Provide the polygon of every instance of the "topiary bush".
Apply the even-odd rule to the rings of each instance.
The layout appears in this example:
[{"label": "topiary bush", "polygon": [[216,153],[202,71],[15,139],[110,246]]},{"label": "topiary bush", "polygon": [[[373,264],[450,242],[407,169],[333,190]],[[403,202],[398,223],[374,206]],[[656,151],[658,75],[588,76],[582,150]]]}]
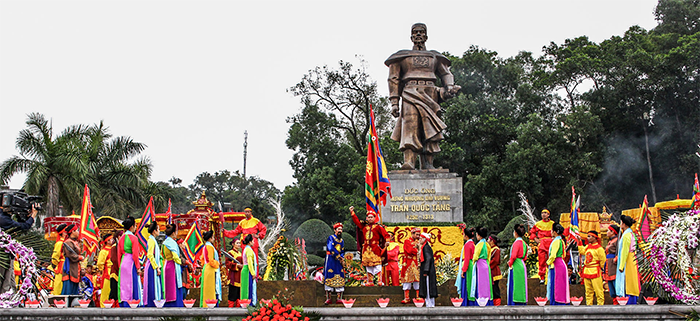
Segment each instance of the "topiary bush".
[{"label": "topiary bush", "polygon": [[342,237],[344,241],[344,245],[345,251],[357,251],[357,242],[355,238],[350,234],[343,231],[342,236]]},{"label": "topiary bush", "polygon": [[313,254],[309,254],[308,256],[307,254],[307,263],[309,267],[314,266],[323,266],[325,263],[325,258],[323,258]]},{"label": "topiary bush", "polygon": [[317,219],[310,219],[301,224],[294,233],[293,239],[302,238],[305,240],[307,253],[314,253],[323,249],[328,238],[333,232],[330,226],[321,220]]}]

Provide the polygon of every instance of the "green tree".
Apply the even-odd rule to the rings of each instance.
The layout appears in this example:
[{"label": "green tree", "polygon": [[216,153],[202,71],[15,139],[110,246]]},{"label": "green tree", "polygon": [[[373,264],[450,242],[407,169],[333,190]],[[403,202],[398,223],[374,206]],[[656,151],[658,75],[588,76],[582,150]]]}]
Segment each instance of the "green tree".
[{"label": "green tree", "polygon": [[28,193],[45,196],[45,210],[48,217],[59,216],[61,204],[67,209],[78,208],[80,200],[83,183],[89,175],[89,170],[82,158],[81,139],[85,133],[87,127],[80,125],[72,126],[66,129],[58,136],[54,136],[52,124],[44,116],[38,113],[28,114],[27,127],[20,132],[16,142],[16,147],[21,155],[11,157],[3,162],[0,166],[0,179],[5,185],[14,174],[21,173],[27,173],[27,178],[22,188]]},{"label": "green tree", "polygon": [[[382,143],[386,142],[390,118],[387,108],[387,98],[378,96],[376,83],[370,79],[364,68],[363,61],[357,70],[351,63],[341,61],[337,70],[327,66],[315,68],[303,77],[300,83],[289,89],[293,94],[300,97],[303,106],[300,113],[288,118],[287,122],[291,124],[286,142],[287,147],[295,151],[290,163],[294,171],[295,183],[285,189],[282,205],[293,226],[312,218],[318,218],[329,224],[345,221],[348,216],[348,206],[365,203],[363,194],[367,141],[369,130],[369,118],[370,104],[374,110],[377,123],[376,127]],[[399,163],[400,157],[395,144],[384,144],[382,147],[390,167]]]},{"label": "green tree", "polygon": [[255,216],[262,219],[266,217],[274,215],[275,211],[273,207],[267,201],[271,199],[275,200],[279,199],[281,192],[270,182],[256,176],[244,177],[238,170],[232,173],[226,169],[212,174],[205,172],[198,175],[189,187],[189,197],[194,198],[200,195],[202,191],[205,191],[208,199],[215,203],[220,202],[230,202],[235,210],[241,211],[246,207],[252,207]]},{"label": "green tree", "polygon": [[139,156],[146,146],[126,136],[113,137],[105,123],[101,122],[88,128],[84,137],[85,142],[84,161],[90,170],[88,184],[91,189],[91,197],[99,214],[122,218],[129,214],[142,209],[150,196],[154,196],[157,203],[163,205],[163,194],[159,192],[157,184],[148,181],[153,167],[147,157],[140,158],[133,162],[129,163],[132,158]]}]

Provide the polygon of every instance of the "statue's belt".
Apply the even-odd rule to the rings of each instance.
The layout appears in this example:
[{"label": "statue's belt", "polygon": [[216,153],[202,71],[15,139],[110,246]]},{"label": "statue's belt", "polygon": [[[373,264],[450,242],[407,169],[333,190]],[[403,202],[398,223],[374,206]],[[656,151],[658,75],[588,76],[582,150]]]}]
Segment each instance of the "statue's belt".
[{"label": "statue's belt", "polygon": [[434,81],[426,80],[410,80],[405,83],[407,85],[423,85],[434,86],[435,84],[435,82]]}]

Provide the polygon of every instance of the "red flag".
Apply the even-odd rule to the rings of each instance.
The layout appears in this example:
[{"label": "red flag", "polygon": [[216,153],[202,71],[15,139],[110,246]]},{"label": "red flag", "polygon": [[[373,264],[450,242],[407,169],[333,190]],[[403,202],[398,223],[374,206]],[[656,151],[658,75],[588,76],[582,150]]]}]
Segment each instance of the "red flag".
[{"label": "red flag", "polygon": [[381,148],[379,144],[379,138],[375,126],[375,121],[372,107],[370,104],[370,129],[366,165],[365,186],[366,206],[368,211],[371,210],[377,213],[377,222],[382,223],[381,210],[381,203],[386,204],[387,195],[391,196],[391,184],[387,174],[388,172]]},{"label": "red flag", "polygon": [[136,234],[138,240],[143,249],[142,253],[146,253],[148,248],[147,246],[147,242],[149,235],[148,230],[148,226],[155,222],[155,214],[153,202],[153,197],[151,197],[140,222],[135,234]]},{"label": "red flag", "polygon": [[698,180],[698,175],[696,172],[693,190],[693,203],[692,208],[695,209],[700,210],[700,184]]},{"label": "red flag", "polygon": [[648,203],[647,195],[645,195],[644,201],[641,208],[640,216],[641,218],[637,227],[642,240],[646,242],[649,237],[652,233],[651,227],[650,216],[651,212],[649,208]]},{"label": "red flag", "polygon": [[168,204],[168,208],[166,212],[166,215],[168,215],[168,223],[166,224],[172,224],[172,217],[173,215],[171,209],[171,200],[169,197]]},{"label": "red flag", "polygon": [[81,209],[80,230],[80,237],[86,245],[88,255],[96,251],[99,242],[99,229],[96,222],[95,216],[92,210],[92,206],[90,196],[90,191],[86,183],[85,187],[83,201]]}]

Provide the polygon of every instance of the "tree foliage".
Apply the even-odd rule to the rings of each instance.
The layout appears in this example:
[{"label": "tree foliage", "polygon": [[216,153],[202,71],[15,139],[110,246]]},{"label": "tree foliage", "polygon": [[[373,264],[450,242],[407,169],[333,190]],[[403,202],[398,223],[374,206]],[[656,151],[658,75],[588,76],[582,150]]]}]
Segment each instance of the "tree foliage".
[{"label": "tree foliage", "polygon": [[[300,112],[286,120],[291,124],[286,142],[287,147],[295,151],[290,164],[294,171],[295,183],[284,190],[283,207],[287,216],[291,219],[292,227],[311,218],[321,219],[328,224],[346,221],[349,215],[347,210],[350,205],[363,208],[364,198],[363,194],[367,139],[369,131],[369,116],[370,104],[374,110],[377,122],[376,127],[384,143],[389,123],[389,117],[386,98],[378,96],[376,83],[371,80],[366,72],[362,61],[357,69],[350,63],[341,61],[337,70],[327,66],[315,68],[305,75],[299,83],[290,89],[293,94],[300,97],[303,106]],[[383,146],[388,162],[396,164],[398,161],[397,150]]]}]

